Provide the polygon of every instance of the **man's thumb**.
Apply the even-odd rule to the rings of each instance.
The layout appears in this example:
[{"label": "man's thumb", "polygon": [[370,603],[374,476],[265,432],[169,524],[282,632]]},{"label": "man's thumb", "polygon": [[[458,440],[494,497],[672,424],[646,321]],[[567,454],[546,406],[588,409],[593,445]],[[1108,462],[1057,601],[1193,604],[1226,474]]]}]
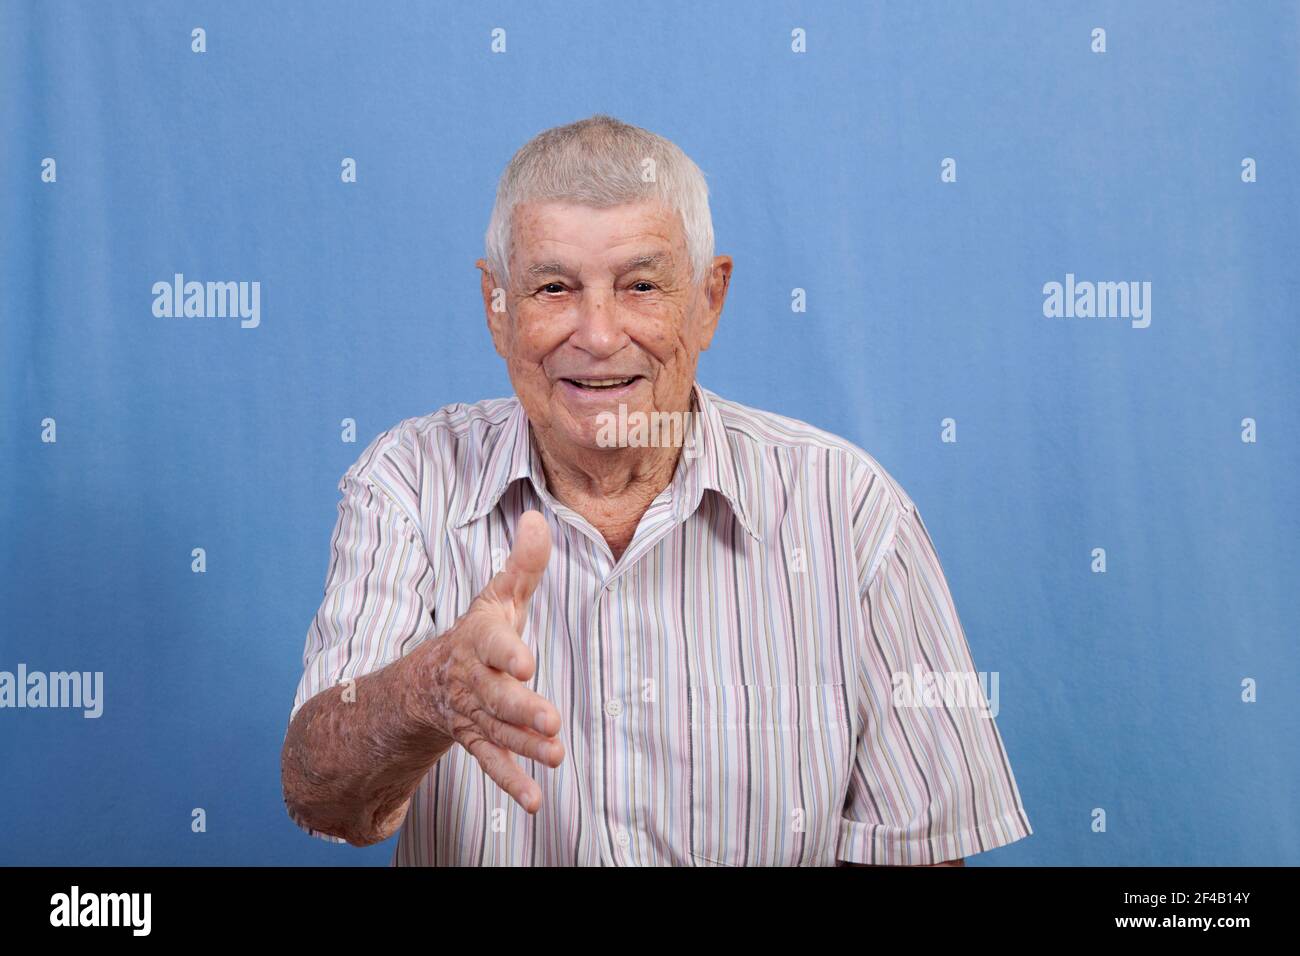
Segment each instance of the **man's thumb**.
[{"label": "man's thumb", "polygon": [[543,576],[549,557],[551,545],[549,528],[544,517],[538,511],[528,511],[521,516],[516,527],[515,540],[502,571],[494,578],[491,586],[495,596],[502,601],[512,603],[517,614],[516,621],[521,621],[528,602]]}]

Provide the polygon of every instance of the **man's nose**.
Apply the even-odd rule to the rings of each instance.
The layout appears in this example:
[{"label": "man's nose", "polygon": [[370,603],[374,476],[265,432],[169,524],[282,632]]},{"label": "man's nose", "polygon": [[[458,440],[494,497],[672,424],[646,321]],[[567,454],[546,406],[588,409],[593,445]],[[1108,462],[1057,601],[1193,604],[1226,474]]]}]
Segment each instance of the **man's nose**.
[{"label": "man's nose", "polygon": [[588,288],[584,291],[578,311],[577,326],[572,337],[573,344],[594,355],[603,356],[612,355],[624,346],[627,340],[613,290]]}]

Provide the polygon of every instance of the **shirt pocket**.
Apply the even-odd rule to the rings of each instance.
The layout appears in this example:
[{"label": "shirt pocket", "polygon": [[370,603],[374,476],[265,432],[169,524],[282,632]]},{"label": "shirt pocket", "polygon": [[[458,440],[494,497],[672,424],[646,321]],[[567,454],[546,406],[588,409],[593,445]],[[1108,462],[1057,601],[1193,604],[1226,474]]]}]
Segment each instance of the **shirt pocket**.
[{"label": "shirt pocket", "polygon": [[839,825],[851,768],[851,733],[843,683],[817,683],[796,685],[701,685],[691,689],[691,838],[689,852],[695,865],[781,866],[834,864]]}]

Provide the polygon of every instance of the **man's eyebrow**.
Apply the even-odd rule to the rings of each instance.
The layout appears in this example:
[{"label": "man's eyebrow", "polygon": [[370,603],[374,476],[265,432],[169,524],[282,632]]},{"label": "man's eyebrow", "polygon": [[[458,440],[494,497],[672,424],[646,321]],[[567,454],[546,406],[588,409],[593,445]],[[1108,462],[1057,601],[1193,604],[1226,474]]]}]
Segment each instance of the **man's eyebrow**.
[{"label": "man's eyebrow", "polygon": [[568,275],[569,271],[563,264],[557,261],[552,261],[548,262],[541,262],[530,265],[525,271],[525,275],[529,278],[535,279],[550,275]]},{"label": "man's eyebrow", "polygon": [[667,253],[660,252],[637,255],[625,261],[619,268],[619,274],[643,268],[653,268],[668,264],[670,257]]}]

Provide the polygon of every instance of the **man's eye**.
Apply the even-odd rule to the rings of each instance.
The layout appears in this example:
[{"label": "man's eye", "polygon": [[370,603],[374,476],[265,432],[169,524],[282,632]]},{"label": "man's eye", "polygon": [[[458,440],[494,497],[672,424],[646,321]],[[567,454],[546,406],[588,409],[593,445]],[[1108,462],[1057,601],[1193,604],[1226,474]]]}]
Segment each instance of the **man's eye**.
[{"label": "man's eye", "polygon": [[538,291],[542,292],[555,293],[563,290],[563,285],[553,282],[552,283],[548,283],[541,287]]},{"label": "man's eye", "polygon": [[[639,291],[651,291],[654,289],[654,285],[646,280],[640,280],[633,284],[633,288]],[[648,287],[644,289],[639,289],[642,286]]]}]

